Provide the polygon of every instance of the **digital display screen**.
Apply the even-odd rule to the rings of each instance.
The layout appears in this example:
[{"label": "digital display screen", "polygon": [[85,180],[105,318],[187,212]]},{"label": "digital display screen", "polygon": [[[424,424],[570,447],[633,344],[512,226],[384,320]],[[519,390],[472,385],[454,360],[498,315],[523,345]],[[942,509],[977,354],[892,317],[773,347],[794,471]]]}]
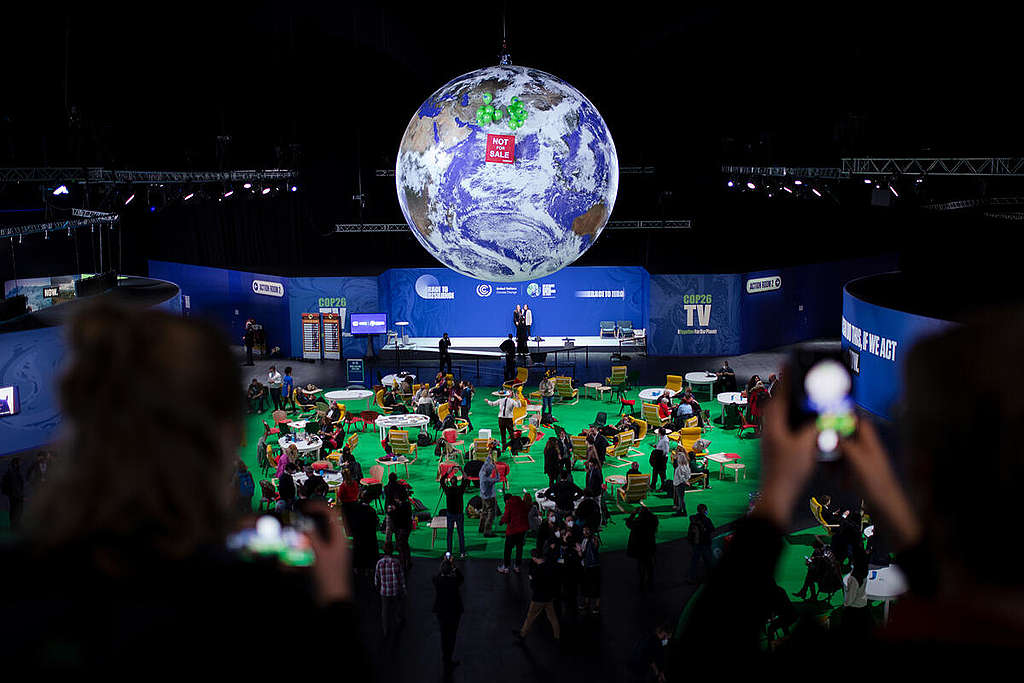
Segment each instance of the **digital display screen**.
[{"label": "digital display screen", "polygon": [[351,314],[351,334],[386,334],[387,330],[387,315],[384,313],[375,313],[371,314]]},{"label": "digital display screen", "polygon": [[18,391],[16,386],[0,387],[0,417],[17,414],[20,408],[18,398]]},{"label": "digital display screen", "polygon": [[54,298],[60,296],[59,287],[49,287],[44,289],[43,294],[44,298]]}]

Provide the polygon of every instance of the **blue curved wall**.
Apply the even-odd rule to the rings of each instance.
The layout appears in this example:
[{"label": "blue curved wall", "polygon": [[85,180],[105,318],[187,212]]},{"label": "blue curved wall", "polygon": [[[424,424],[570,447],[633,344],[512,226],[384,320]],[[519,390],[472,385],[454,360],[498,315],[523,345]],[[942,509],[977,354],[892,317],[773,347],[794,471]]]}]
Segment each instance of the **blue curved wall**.
[{"label": "blue curved wall", "polygon": [[0,418],[0,456],[40,447],[52,441],[61,421],[56,392],[56,382],[62,368],[65,351],[63,328],[53,327],[0,335],[0,386],[17,385],[19,393],[21,410],[18,414]]},{"label": "blue curved wall", "polygon": [[842,341],[843,353],[849,355],[854,373],[854,399],[858,405],[875,414],[888,419],[894,419],[903,388],[903,369],[905,356],[915,342],[925,337],[939,333],[956,324],[951,322],[912,314],[869,303],[853,296],[845,287],[843,294]]}]

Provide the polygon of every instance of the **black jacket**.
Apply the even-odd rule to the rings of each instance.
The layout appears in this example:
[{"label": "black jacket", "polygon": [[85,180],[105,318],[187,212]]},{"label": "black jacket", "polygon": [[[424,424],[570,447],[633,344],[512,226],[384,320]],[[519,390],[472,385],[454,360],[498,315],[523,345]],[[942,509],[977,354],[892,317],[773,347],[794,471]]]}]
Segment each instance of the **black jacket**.
[{"label": "black jacket", "polygon": [[541,563],[531,562],[529,569],[529,574],[532,593],[532,601],[541,603],[553,601],[558,594],[559,584],[559,578],[556,567],[549,559]]},{"label": "black jacket", "polygon": [[441,357],[445,357],[449,355],[449,348],[451,345],[451,339],[441,338],[438,343],[439,354]]},{"label": "black jacket", "polygon": [[464,493],[468,485],[468,479],[464,476],[459,484],[453,484],[450,479],[446,479],[442,480],[441,485],[445,495],[446,501],[446,510],[450,513],[460,513],[464,512]]},{"label": "black jacket", "polygon": [[634,558],[646,558],[655,554],[656,546],[655,536],[659,522],[656,516],[645,507],[640,507],[624,521],[630,530],[627,545],[627,556]]},{"label": "black jacket", "polygon": [[465,580],[459,568],[455,568],[455,574],[446,576],[440,574],[433,577],[433,581],[435,588],[435,599],[432,611],[437,614],[439,618],[452,617],[462,614],[464,610],[460,588]]},{"label": "black jacket", "polygon": [[511,358],[515,356],[516,350],[516,345],[514,341],[510,339],[505,339],[500,345],[498,349],[505,353],[507,357]]}]

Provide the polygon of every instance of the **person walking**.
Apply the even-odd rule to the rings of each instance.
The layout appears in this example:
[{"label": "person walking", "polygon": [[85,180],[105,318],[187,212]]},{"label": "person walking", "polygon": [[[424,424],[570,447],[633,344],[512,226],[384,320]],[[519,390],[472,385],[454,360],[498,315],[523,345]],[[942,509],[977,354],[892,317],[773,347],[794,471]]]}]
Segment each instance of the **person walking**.
[{"label": "person walking", "polygon": [[412,509],[410,501],[407,495],[399,498],[394,499],[389,507],[388,515],[391,522],[391,528],[394,530],[398,554],[404,570],[408,572],[412,566],[409,539],[412,527]]},{"label": "person walking", "polygon": [[635,508],[625,522],[630,531],[627,543],[627,555],[637,560],[641,588],[649,588],[653,586],[653,575],[656,547],[656,542],[655,538],[658,525],[658,519],[641,501],[639,506]]},{"label": "person walking", "polygon": [[466,559],[464,528],[464,493],[468,485],[468,480],[458,467],[449,470],[447,475],[441,480],[440,485],[446,499],[447,545],[447,552],[451,554],[453,542],[453,529],[457,524],[459,542],[460,558]]},{"label": "person walking", "polygon": [[280,410],[282,406],[282,390],[283,378],[280,372],[277,371],[275,366],[272,365],[268,370],[267,381],[267,385],[270,395],[271,401],[275,410]]},{"label": "person walking", "polygon": [[[668,437],[667,429],[661,428],[658,431],[659,439],[654,449],[653,449],[649,460],[652,470],[650,489],[654,491],[666,488],[668,484],[667,477],[667,471],[668,455],[671,450],[671,446]],[[661,482],[660,486],[658,485],[659,477]]]},{"label": "person walking", "polygon": [[495,485],[499,479],[496,467],[491,456],[488,455],[479,473],[480,496],[482,500],[482,509],[480,513],[479,533],[486,537],[493,537],[492,527],[494,520],[498,513]]},{"label": "person walking", "polygon": [[438,342],[439,356],[439,372],[446,372],[450,375],[452,372],[452,364],[449,349],[451,345],[451,341],[447,332],[446,331]]},{"label": "person walking", "polygon": [[381,613],[383,632],[385,638],[391,633],[393,624],[397,619],[399,627],[404,624],[405,618],[401,611],[406,590],[405,574],[400,561],[393,554],[393,544],[385,542],[383,549],[383,555],[378,561],[375,568],[374,583],[378,589],[381,599]]},{"label": "person walking", "polygon": [[554,639],[559,642],[560,636],[560,628],[553,602],[558,593],[559,584],[557,571],[553,562],[546,559],[544,552],[540,549],[535,549],[531,552],[532,562],[529,569],[529,573],[532,596],[526,616],[521,628],[511,630],[514,636],[519,643],[524,640],[532,625],[541,612],[545,613],[552,629]]},{"label": "person walking", "polygon": [[[514,408],[520,408],[522,403],[511,395],[511,391],[506,391],[504,395],[498,401],[486,400],[489,405],[499,407],[498,421],[501,438],[501,447],[502,453],[506,448],[506,444],[511,441],[514,435],[514,427],[513,416]],[[508,436],[506,441],[506,431]]]},{"label": "person walking", "polygon": [[672,481],[673,485],[673,508],[677,515],[686,516],[685,491],[691,476],[691,472],[688,459],[685,455],[681,454],[677,457]]},{"label": "person walking", "polygon": [[446,552],[441,562],[439,573],[432,578],[435,589],[435,598],[433,610],[437,617],[441,638],[442,661],[445,678],[449,677],[453,669],[461,663],[453,657],[458,628],[464,609],[460,589],[464,581],[462,573],[455,565],[450,552]]},{"label": "person walking", "polygon": [[581,589],[583,600],[584,612],[596,616],[600,613],[600,594],[601,578],[599,552],[601,542],[600,537],[591,526],[587,525],[583,529],[583,538],[579,545],[579,553],[582,560],[582,574]]},{"label": "person walking", "polygon": [[[503,574],[508,574],[510,569],[518,574],[522,563],[522,557],[526,533],[529,529],[529,505],[525,498],[529,494],[524,494],[524,498],[508,494],[504,495],[505,509],[500,522],[506,526],[503,562],[498,566],[497,571]],[[515,564],[511,564],[511,555],[514,547],[516,551],[516,559]]]},{"label": "person walking", "polygon": [[507,339],[500,344],[499,348],[505,355],[505,365],[504,380],[507,381],[513,380],[516,376],[516,364],[515,360],[516,350],[516,344],[513,340],[513,335],[509,333]]},{"label": "person walking", "polygon": [[542,421],[544,416],[551,416],[553,409],[553,398],[555,391],[555,383],[551,377],[553,370],[548,370],[539,385],[539,390],[542,400]]},{"label": "person walking", "polygon": [[0,491],[9,498],[9,515],[10,529],[15,532],[20,531],[24,504],[25,479],[20,469],[20,456],[12,457],[0,483]]},{"label": "person walking", "polygon": [[690,526],[688,531],[687,538],[692,548],[691,564],[688,573],[688,583],[696,583],[698,563],[703,560],[706,570],[710,570],[712,563],[712,556],[711,545],[715,527],[708,515],[708,507],[702,503],[698,505],[696,514],[690,517]]}]

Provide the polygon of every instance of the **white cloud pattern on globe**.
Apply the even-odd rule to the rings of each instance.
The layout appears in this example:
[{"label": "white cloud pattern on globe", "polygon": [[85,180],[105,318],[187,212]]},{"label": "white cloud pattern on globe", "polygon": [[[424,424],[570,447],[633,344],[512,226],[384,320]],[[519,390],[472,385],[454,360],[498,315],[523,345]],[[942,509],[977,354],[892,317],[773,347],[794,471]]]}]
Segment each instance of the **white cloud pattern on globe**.
[{"label": "white cloud pattern on globe", "polygon": [[[605,122],[589,100],[565,81],[539,70],[518,66],[496,66],[478,70],[452,80],[428,98],[411,120],[401,142],[396,169],[396,184],[399,203],[410,229],[422,245],[443,264],[456,271],[478,279],[503,282],[523,281],[547,276],[574,262],[596,241],[611,215],[618,188],[618,162],[615,147]],[[493,95],[493,103],[507,105],[518,96],[528,113],[519,128],[510,128],[506,120],[481,126],[476,115],[486,93]],[[514,136],[514,164],[486,161],[487,134]]]}]

